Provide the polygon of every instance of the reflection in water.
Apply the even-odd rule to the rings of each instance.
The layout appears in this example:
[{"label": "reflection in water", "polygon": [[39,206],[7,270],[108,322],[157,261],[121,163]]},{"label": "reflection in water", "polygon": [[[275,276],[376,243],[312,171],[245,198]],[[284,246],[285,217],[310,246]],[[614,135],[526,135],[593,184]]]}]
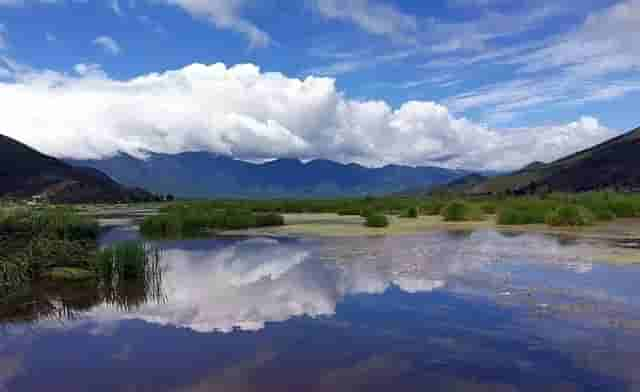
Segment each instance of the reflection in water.
[{"label": "reflection in water", "polygon": [[[640,356],[633,348],[640,345],[640,288],[636,287],[637,267],[615,267],[589,263],[590,246],[575,241],[565,242],[550,236],[529,234],[509,236],[492,231],[444,232],[412,236],[313,240],[261,238],[229,238],[158,243],[162,256],[144,279],[129,285],[115,283],[98,287],[39,286],[19,305],[0,308],[0,362],[20,358],[9,376],[0,375],[0,390],[40,390],[44,381],[65,390],[106,390],[203,391],[306,390],[332,391],[400,389],[404,391],[437,390],[623,390],[640,384],[640,377],[633,369]],[[65,369],[81,370],[76,379],[51,364],[62,363]]]}]

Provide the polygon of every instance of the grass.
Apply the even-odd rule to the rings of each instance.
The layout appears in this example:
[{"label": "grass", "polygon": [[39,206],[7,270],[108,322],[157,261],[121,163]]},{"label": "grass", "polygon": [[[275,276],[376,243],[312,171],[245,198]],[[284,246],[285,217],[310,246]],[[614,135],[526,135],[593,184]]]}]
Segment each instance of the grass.
[{"label": "grass", "polygon": [[545,223],[551,226],[583,226],[592,225],[595,221],[595,216],[590,210],[585,207],[576,205],[568,205],[559,207],[548,213],[545,219]]},{"label": "grass", "polygon": [[145,218],[140,227],[142,233],[148,236],[171,237],[196,236],[210,230],[237,230],[260,227],[281,226],[285,224],[283,216],[274,212],[258,213],[245,209],[230,209],[222,210],[209,203],[181,203],[165,209],[158,215]]},{"label": "grass", "polygon": [[45,274],[49,279],[67,281],[83,281],[97,278],[96,277],[96,272],[84,269],[71,267],[54,267]]},{"label": "grass", "polygon": [[97,254],[95,265],[99,282],[106,302],[128,311],[150,301],[161,302],[163,298],[162,291],[162,270],[160,262],[160,251],[150,245],[135,241],[120,243],[102,250]]},{"label": "grass", "polygon": [[142,243],[133,241],[121,243],[101,250],[97,254],[95,262],[95,268],[101,278],[110,279],[116,277],[121,280],[134,280],[143,277],[149,265],[159,257],[157,251],[149,246]]},{"label": "grass", "polygon": [[12,207],[10,208],[0,208],[0,263],[0,294],[8,295],[22,287],[28,286],[34,279],[58,277],[61,268],[77,268],[85,270],[90,269],[92,255],[96,247],[96,242],[99,232],[97,221],[77,214],[72,208],[34,208]]}]

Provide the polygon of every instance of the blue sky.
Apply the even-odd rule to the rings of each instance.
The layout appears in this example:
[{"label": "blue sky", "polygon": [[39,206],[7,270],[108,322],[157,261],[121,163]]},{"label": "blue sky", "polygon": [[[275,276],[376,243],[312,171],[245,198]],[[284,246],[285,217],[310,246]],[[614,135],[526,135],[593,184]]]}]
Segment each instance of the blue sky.
[{"label": "blue sky", "polygon": [[[167,153],[200,148],[245,159],[267,159],[282,156],[335,159],[373,165],[392,163],[429,164],[462,167],[511,168],[535,159],[550,160],[639,125],[636,106],[640,95],[640,47],[635,43],[640,37],[640,0],[585,0],[581,1],[509,0],[304,0],[294,1],[272,0],[0,0],[0,104],[21,116],[0,121],[0,131],[58,156],[97,157],[121,152],[142,153],[148,149]],[[38,116],[32,112],[59,99],[61,107],[50,107]],[[251,76],[238,70],[238,64],[252,64]],[[145,101],[149,106],[142,115],[134,106]],[[241,83],[208,83],[219,77]],[[130,92],[142,88],[148,100]],[[133,87],[136,79],[145,79],[144,87]],[[187,83],[177,99],[174,89]],[[224,70],[210,66],[217,63],[225,64]],[[203,64],[205,68],[195,70],[192,64]],[[167,110],[177,116],[167,119]]]}]

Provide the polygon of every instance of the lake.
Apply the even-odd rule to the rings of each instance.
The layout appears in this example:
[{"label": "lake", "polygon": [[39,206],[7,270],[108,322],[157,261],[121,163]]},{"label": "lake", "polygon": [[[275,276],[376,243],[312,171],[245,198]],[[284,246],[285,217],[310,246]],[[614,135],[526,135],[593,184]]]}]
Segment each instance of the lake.
[{"label": "lake", "polygon": [[[343,238],[235,237],[153,242],[160,252],[160,267],[151,282],[106,291],[77,284],[35,286],[33,294],[0,312],[0,391],[390,391],[640,391],[640,265],[618,266],[599,262],[590,244],[573,238],[531,233],[502,233],[488,228],[474,231],[442,231],[404,236]],[[138,237],[136,229],[118,225],[103,235],[102,245]]]}]

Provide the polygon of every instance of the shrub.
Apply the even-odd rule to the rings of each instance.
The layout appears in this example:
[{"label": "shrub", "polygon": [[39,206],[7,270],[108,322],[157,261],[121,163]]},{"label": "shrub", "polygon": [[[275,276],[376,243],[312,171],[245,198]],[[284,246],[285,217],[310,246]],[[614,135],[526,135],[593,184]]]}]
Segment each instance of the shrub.
[{"label": "shrub", "polygon": [[548,225],[555,226],[584,226],[593,224],[595,219],[593,213],[583,206],[573,205],[566,205],[557,208],[546,215],[545,221]]},{"label": "shrub", "polygon": [[477,206],[466,203],[462,201],[453,201],[447,205],[442,209],[441,214],[445,221],[468,221],[481,220],[483,219],[483,215],[481,211]]},{"label": "shrub", "polygon": [[418,218],[419,214],[418,208],[416,207],[410,207],[407,211],[406,216],[409,218]]},{"label": "shrub", "polygon": [[390,224],[388,219],[385,215],[379,214],[372,214],[366,217],[365,226],[369,227],[380,228],[386,227]]}]

